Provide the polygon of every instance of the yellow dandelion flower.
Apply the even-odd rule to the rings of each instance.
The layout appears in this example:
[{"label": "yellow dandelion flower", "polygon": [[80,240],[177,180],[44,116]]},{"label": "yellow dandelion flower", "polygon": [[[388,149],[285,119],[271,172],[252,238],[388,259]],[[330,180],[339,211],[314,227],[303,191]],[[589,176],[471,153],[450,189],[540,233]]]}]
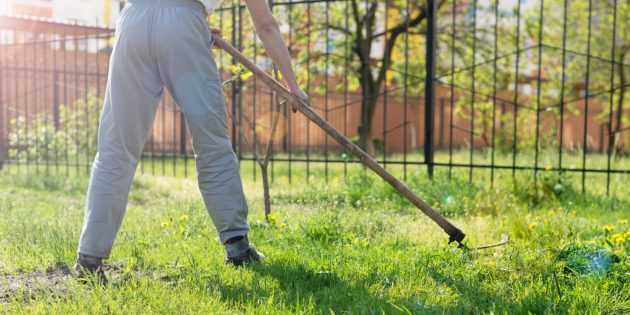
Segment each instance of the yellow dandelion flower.
[{"label": "yellow dandelion flower", "polygon": [[170,222],[164,221],[161,223],[162,228],[166,228],[170,226]]},{"label": "yellow dandelion flower", "polygon": [[623,234],[622,233],[619,233],[612,235],[611,240],[614,244],[619,245],[621,245],[625,243],[625,238]]},{"label": "yellow dandelion flower", "polygon": [[628,224],[628,220],[626,219],[620,219],[619,221],[618,219],[618,224],[621,225],[626,225]]},{"label": "yellow dandelion flower", "polygon": [[528,229],[532,230],[536,228],[538,224],[534,222],[532,224],[531,222],[528,226]]},{"label": "yellow dandelion flower", "polygon": [[607,224],[602,227],[604,231],[608,233],[613,231],[614,229],[614,225],[610,224]]},{"label": "yellow dandelion flower", "polygon": [[180,221],[187,221],[189,218],[189,216],[185,214],[181,216],[180,217]]},{"label": "yellow dandelion flower", "polygon": [[619,238],[615,240],[615,243],[619,245],[623,245],[624,244],[626,240],[623,238]]}]

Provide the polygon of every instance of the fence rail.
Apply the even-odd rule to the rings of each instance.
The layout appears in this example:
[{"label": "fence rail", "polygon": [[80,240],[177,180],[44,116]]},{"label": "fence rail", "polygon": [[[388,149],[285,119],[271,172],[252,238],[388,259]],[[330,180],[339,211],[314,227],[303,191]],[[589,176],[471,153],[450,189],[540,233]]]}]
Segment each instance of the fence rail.
[{"label": "fence rail", "polygon": [[[496,176],[514,176],[518,172],[529,172],[536,181],[542,173],[576,174],[584,192],[592,180],[614,192],[614,185],[621,185],[630,171],[627,154],[630,143],[630,117],[627,109],[630,39],[623,31],[629,27],[630,4],[620,1],[514,0],[427,1],[317,0],[313,1],[270,1],[295,61],[298,74],[317,111],[339,129],[370,151],[384,164],[406,177],[409,172],[465,173],[470,181],[479,179],[493,184]],[[107,82],[108,61],[113,41],[112,30],[49,22],[35,32],[0,22],[0,161],[16,172],[88,172],[95,152],[98,117]],[[274,109],[271,91],[220,51],[214,51],[225,83],[230,131],[238,157],[255,167],[254,151],[262,143],[273,140],[274,164],[281,164],[289,180],[296,170],[328,177],[329,169],[343,165],[343,170],[357,162],[306,119],[291,113],[290,108]],[[189,165],[194,159],[191,140],[182,114],[170,95],[165,96],[158,110],[153,129],[147,141],[140,171],[190,175]],[[235,1],[229,1],[212,16],[210,23],[221,30],[224,37],[260,65],[270,70],[271,64],[260,45],[244,7]],[[278,134],[270,140],[268,127],[274,115],[282,115]]]}]

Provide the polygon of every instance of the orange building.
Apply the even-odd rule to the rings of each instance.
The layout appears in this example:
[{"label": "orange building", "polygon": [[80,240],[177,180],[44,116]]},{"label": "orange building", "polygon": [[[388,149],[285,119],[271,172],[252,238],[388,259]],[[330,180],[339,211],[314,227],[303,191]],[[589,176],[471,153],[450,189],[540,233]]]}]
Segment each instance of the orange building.
[{"label": "orange building", "polygon": [[0,12],[6,15],[19,16],[28,16],[32,17],[53,18],[53,0],[4,0],[4,6]]}]

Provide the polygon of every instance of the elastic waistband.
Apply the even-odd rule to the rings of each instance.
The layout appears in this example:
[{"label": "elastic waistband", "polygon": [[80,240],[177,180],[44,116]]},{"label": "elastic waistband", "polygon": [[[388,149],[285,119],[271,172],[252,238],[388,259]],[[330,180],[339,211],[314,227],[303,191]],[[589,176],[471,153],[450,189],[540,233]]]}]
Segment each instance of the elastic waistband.
[{"label": "elastic waistband", "polygon": [[205,12],[205,7],[201,2],[194,0],[129,0],[130,5],[137,5],[157,7],[186,7],[197,10],[201,10]]}]

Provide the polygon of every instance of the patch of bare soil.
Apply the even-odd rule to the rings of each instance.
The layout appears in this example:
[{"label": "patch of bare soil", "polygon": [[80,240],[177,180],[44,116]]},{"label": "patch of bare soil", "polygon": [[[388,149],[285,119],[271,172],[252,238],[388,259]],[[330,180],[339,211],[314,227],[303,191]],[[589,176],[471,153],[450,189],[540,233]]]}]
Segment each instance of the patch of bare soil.
[{"label": "patch of bare soil", "polygon": [[[60,263],[43,271],[29,272],[13,274],[0,274],[0,304],[4,304],[14,301],[26,302],[44,297],[63,298],[67,296],[75,274],[67,265]],[[110,284],[114,287],[122,285],[128,281],[145,277],[151,277],[157,280],[168,283],[172,282],[170,278],[163,274],[154,274],[150,272],[142,272],[137,270],[125,271],[122,263],[105,265],[104,269]]]},{"label": "patch of bare soil", "polygon": [[20,300],[27,301],[38,296],[64,296],[67,291],[68,279],[72,276],[71,271],[66,265],[60,264],[53,267],[49,267],[45,272],[40,271],[27,273],[22,273],[7,275],[0,275],[0,303],[7,303],[13,300]]}]

